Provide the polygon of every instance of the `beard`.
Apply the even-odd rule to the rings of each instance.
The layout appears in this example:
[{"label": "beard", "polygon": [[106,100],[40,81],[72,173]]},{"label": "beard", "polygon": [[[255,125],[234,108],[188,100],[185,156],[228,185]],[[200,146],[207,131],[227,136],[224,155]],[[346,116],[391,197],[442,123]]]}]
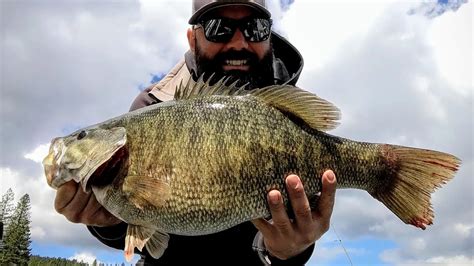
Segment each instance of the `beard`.
[{"label": "beard", "polygon": [[[213,59],[204,55],[197,42],[196,41],[195,58],[197,69],[197,78],[201,77],[206,81],[212,76],[208,83],[214,84],[223,78],[228,78],[227,86],[237,81],[237,87],[245,85],[247,90],[265,87],[265,86],[274,85],[273,55],[272,46],[261,60],[257,55],[247,50],[235,51],[237,50],[231,50],[216,54]],[[226,60],[246,60],[249,67],[248,71],[236,70],[225,71],[222,66],[225,65]]]}]

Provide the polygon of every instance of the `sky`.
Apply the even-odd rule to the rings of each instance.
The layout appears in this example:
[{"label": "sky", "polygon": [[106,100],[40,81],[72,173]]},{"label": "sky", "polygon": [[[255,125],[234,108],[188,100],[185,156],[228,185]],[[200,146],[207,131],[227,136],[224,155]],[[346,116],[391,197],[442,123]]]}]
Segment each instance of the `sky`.
[{"label": "sky", "polygon": [[[379,202],[361,190],[338,190],[330,230],[317,242],[315,251],[308,265],[376,265],[472,265],[474,261],[474,201],[473,84],[472,1],[353,1],[275,0],[267,1],[273,16],[275,29],[289,40],[303,54],[305,65],[297,85],[334,103],[342,112],[341,126],[329,133],[354,140],[410,146],[437,150],[454,154],[462,160],[461,168],[453,180],[433,194],[435,217],[434,225],[423,231],[405,225]],[[32,253],[37,255],[114,263],[123,261],[122,252],[105,247],[89,234],[83,225],[71,223],[55,212],[53,205],[55,192],[46,184],[41,164],[51,139],[126,112],[139,91],[166,74],[187,50],[186,32],[191,11],[191,0],[148,0],[0,0],[1,53],[0,58],[0,194],[12,187],[17,200],[26,192],[31,196]]]}]

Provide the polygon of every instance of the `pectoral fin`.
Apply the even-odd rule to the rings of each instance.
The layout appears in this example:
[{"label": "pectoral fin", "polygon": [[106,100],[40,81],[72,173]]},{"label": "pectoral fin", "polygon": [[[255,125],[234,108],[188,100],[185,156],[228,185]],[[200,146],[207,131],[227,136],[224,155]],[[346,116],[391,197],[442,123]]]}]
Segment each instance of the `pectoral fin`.
[{"label": "pectoral fin", "polygon": [[136,206],[141,209],[145,207],[150,206],[159,207],[164,205],[165,201],[169,198],[170,194],[170,188],[169,184],[162,180],[157,178],[146,176],[127,176],[123,184],[123,190],[128,197],[129,200]]}]

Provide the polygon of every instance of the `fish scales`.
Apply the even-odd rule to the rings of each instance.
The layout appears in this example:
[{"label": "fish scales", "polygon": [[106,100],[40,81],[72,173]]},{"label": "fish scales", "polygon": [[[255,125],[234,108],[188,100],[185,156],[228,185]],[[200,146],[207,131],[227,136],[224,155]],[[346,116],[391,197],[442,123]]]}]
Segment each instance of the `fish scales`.
[{"label": "fish scales", "polygon": [[[263,110],[260,103],[253,101],[249,102],[244,98],[238,100],[221,97],[195,100],[160,109],[143,115],[141,119],[124,120],[124,125],[115,124],[111,126],[125,126],[130,140],[129,147],[131,165],[137,166],[129,170],[132,174],[143,175],[143,169],[149,169],[147,174],[156,177],[162,174],[153,172],[157,164],[169,167],[168,172],[172,173],[169,181],[172,194],[163,208],[147,215],[153,217],[162,216],[171,226],[175,220],[184,220],[183,215],[191,222],[196,221],[196,224],[189,224],[189,229],[177,228],[164,228],[166,232],[196,234],[205,230],[218,231],[245,220],[268,215],[265,196],[270,187],[284,190],[284,178],[287,173],[294,172],[298,169],[308,169],[308,175],[301,171],[297,173],[303,176],[312,176],[312,182],[304,180],[315,194],[320,183],[312,159],[296,159],[304,157],[305,142],[312,141],[309,135],[294,134],[294,125],[278,112],[270,116]],[[210,224],[220,224],[221,228],[211,228]],[[213,220],[206,223],[206,219],[218,219],[220,223]],[[143,221],[146,217],[137,216],[138,220]],[[262,125],[272,125],[263,129]],[[155,130],[160,128],[167,129],[163,131]],[[317,154],[312,152],[305,154]]]},{"label": "fish scales", "polygon": [[[48,183],[55,188],[72,179],[81,183],[85,190],[91,188],[99,202],[113,214],[129,224],[126,241],[125,254],[129,259],[135,247],[142,248],[146,245],[153,257],[160,257],[166,248],[169,233],[184,235],[201,235],[221,231],[246,221],[270,216],[266,196],[271,189],[281,190],[286,204],[288,196],[285,187],[285,177],[292,173],[300,176],[307,195],[312,198],[321,191],[320,177],[325,170],[332,169],[336,174],[339,188],[356,188],[365,190],[388,207],[403,221],[423,229],[434,220],[429,197],[433,190],[450,179],[461,163],[456,157],[440,152],[403,147],[394,145],[359,142],[334,136],[323,132],[334,127],[339,114],[337,108],[314,95],[292,86],[273,86],[249,92],[219,84],[213,86],[199,81],[194,87],[187,85],[179,89],[175,100],[137,110],[52,141],[50,153],[43,162]],[[93,183],[95,175],[105,174],[114,172],[111,182]]]},{"label": "fish scales", "polygon": [[[300,175],[308,194],[313,195],[320,191],[321,186],[319,176],[327,169],[333,169],[337,173],[340,187],[356,187],[364,189],[368,188],[368,177],[377,176],[380,168],[376,159],[375,147],[371,150],[359,143],[348,142],[310,129],[302,131],[290,120],[276,110],[269,111],[261,102],[245,98],[207,97],[180,103],[146,113],[139,119],[124,120],[124,124],[112,125],[126,127],[130,141],[128,149],[131,155],[129,172],[133,175],[146,176],[163,179],[170,184],[171,196],[164,207],[141,213],[133,217],[122,217],[126,220],[136,219],[136,223],[145,221],[162,220],[164,226],[159,229],[172,233],[192,235],[220,231],[247,220],[269,215],[265,197],[269,190],[275,188],[281,190],[286,198],[284,179],[290,172]],[[174,222],[187,220],[186,224]],[[361,156],[361,151],[366,151],[365,156]],[[118,188],[115,193],[123,193]],[[168,168],[164,170],[156,165]],[[111,205],[104,201],[103,205]]]}]

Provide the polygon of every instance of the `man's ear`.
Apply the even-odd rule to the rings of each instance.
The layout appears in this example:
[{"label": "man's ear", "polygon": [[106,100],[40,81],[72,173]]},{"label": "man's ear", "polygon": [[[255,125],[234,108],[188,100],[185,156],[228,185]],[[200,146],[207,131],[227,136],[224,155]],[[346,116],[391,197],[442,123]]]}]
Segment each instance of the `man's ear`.
[{"label": "man's ear", "polygon": [[191,28],[190,27],[187,31],[187,37],[190,50],[194,53],[195,53],[195,43],[196,45],[195,38],[195,33],[193,29]]}]

